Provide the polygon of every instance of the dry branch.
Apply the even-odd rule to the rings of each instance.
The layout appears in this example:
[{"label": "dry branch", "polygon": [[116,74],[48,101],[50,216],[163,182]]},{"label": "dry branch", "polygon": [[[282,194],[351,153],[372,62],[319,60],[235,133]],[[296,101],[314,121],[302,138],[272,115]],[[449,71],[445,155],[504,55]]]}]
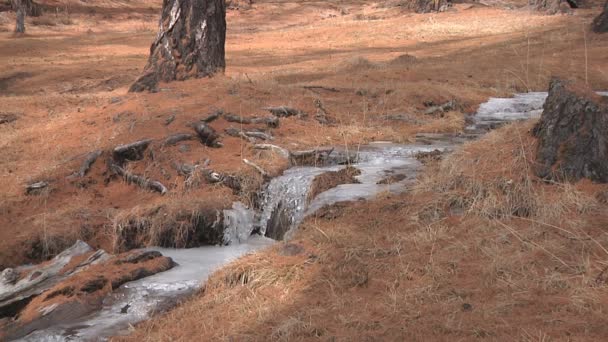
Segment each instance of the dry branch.
[{"label": "dry branch", "polygon": [[246,118],[232,113],[228,113],[223,116],[225,120],[229,122],[233,122],[243,124],[264,124],[271,128],[275,128],[279,126],[279,117],[258,118],[254,117],[255,118]]},{"label": "dry branch", "polygon": [[83,177],[87,174],[91,167],[102,153],[102,151],[101,150],[97,150],[92,152],[88,153],[79,170],[77,174],[79,177]]},{"label": "dry branch", "polygon": [[132,183],[144,189],[155,191],[161,194],[165,194],[167,192],[167,188],[161,183],[157,181],[146,179],[146,178],[129,172],[125,170],[120,166],[112,163],[111,167],[112,171],[118,175],[124,178],[127,183],[132,184]]},{"label": "dry branch", "polygon": [[187,133],[177,133],[172,135],[171,135],[165,139],[162,145],[163,146],[169,146],[177,144],[179,142],[189,140],[193,140],[194,138],[193,134]]}]

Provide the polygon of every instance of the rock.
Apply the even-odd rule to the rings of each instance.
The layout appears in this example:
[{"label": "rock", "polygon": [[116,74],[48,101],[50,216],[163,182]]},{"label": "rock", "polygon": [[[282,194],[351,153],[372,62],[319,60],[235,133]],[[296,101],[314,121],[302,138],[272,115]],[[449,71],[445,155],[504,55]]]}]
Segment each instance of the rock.
[{"label": "rock", "polygon": [[553,15],[559,13],[570,13],[572,8],[578,8],[578,2],[575,0],[533,0],[528,3],[535,10],[546,14]]},{"label": "rock", "polygon": [[602,13],[595,18],[592,24],[592,30],[597,33],[603,33],[608,32],[608,0],[607,0],[604,6]]},{"label": "rock", "polygon": [[583,178],[588,178],[597,182],[608,182],[608,100],[599,96],[586,86],[582,84],[575,84],[554,78],[551,80],[548,97],[544,105],[544,109],[540,120],[533,129],[533,135],[538,138],[538,145],[536,153],[536,164],[534,170],[537,176],[545,179],[574,181]]},{"label": "rock", "polygon": [[64,251],[51,260],[40,266],[32,268],[26,275],[19,280],[14,282],[0,282],[0,311],[14,303],[27,299],[32,296],[35,296],[49,289],[61,281],[91,265],[108,259],[108,255],[104,252],[96,255],[96,259],[91,260],[91,257],[75,265],[69,270],[64,270],[64,267],[69,264],[74,257],[79,256],[92,251],[91,247],[82,241],[77,241],[74,245]]},{"label": "rock", "polygon": [[[36,330],[42,330],[49,327],[73,322],[102,308],[105,297],[125,283],[143,278],[170,269],[176,265],[171,258],[165,257],[155,251],[138,251],[127,253],[112,257],[98,251],[93,254],[89,246],[79,241],[60,259],[61,263],[52,262],[54,274],[45,273],[38,277],[40,284],[44,283],[45,287],[41,292],[31,293],[21,301],[19,306],[14,305],[8,309],[0,307],[0,311],[6,316],[12,318],[0,331],[0,340],[9,340],[18,339]],[[73,257],[77,252],[92,253],[84,262],[78,263],[65,258],[68,254]],[[100,254],[108,256],[104,259],[97,257],[97,265],[91,265],[85,271],[80,266],[89,262],[91,258]],[[40,270],[49,266],[45,265],[38,268]],[[76,274],[77,269],[82,270]],[[116,260],[123,262],[118,264]]]},{"label": "rock", "polygon": [[0,284],[7,285],[11,285],[15,283],[17,281],[18,277],[18,273],[12,268],[5,268],[0,275]]}]

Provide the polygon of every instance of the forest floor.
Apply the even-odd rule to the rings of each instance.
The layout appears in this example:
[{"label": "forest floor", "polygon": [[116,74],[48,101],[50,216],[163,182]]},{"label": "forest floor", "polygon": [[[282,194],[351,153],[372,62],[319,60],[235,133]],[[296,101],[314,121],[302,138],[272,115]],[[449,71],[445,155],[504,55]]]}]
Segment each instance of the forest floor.
[{"label": "forest floor", "polygon": [[[158,143],[170,134],[192,131],[188,126],[219,108],[245,117],[270,115],[262,108],[284,104],[308,112],[309,119],[287,118],[273,131],[274,143],[294,150],[322,146],[355,145],[377,140],[412,142],[417,132],[460,132],[470,114],[489,97],[546,89],[551,76],[587,81],[594,89],[608,89],[608,36],[590,33],[587,27],[599,9],[599,2],[568,15],[545,16],[525,9],[509,9],[459,3],[446,13],[416,14],[375,1],[256,1],[252,7],[229,11],[225,76],[164,84],[158,93],[126,93],[144,67],[156,29],[161,1],[47,1],[45,16],[26,19],[27,35],[12,36],[14,13],[0,11],[0,114],[14,114],[17,120],[0,125],[0,268],[44,260],[79,239],[111,251],[121,248],[115,233],[121,223],[160,211],[179,220],[179,213],[206,208],[224,208],[237,199],[249,201],[250,192],[236,194],[224,187],[210,184],[190,189],[172,165],[177,162],[197,163],[209,158],[212,169],[252,178],[252,190],[260,179],[241,159],[248,158],[278,175],[285,166],[277,159],[255,152],[239,138],[223,137],[224,148],[214,149],[192,142],[165,148]],[[344,340],[462,339],[487,338],[498,340],[598,340],[608,336],[602,312],[608,298],[605,272],[607,236],[601,229],[607,222],[594,195],[604,188],[586,183],[549,189],[539,183],[526,192],[536,202],[534,223],[507,218],[503,221],[486,214],[490,207],[457,215],[445,210],[444,190],[422,181],[415,195],[384,196],[374,201],[335,206],[307,220],[293,242],[305,250],[294,256],[283,256],[283,244],[238,261],[215,275],[203,293],[171,312],[138,327],[131,339],[164,340],[298,340],[303,339]],[[423,177],[453,176],[454,167],[474,179],[488,173],[487,188],[502,176],[522,182],[530,177],[519,168],[515,179],[510,168],[534,148],[524,125],[513,125],[465,148],[467,158],[457,155],[429,168]],[[87,177],[79,181],[66,177],[78,169],[85,154],[145,138],[155,139],[152,155],[133,165],[133,171],[161,181],[170,189],[163,197],[109,177],[104,163],[97,162]],[[442,103],[455,99],[459,108],[442,117],[425,115],[425,102]],[[336,125],[322,125],[313,119],[319,99]],[[42,195],[25,195],[25,185],[42,180],[51,184]],[[559,210],[541,209],[556,198],[568,199]],[[494,160],[484,170],[465,161]],[[219,119],[211,124],[219,132],[232,125]],[[526,148],[521,150],[512,138],[523,134]],[[565,239],[546,224],[568,231]],[[401,122],[387,119],[391,114],[403,114]],[[450,179],[435,179],[435,183],[450,183]]]}]

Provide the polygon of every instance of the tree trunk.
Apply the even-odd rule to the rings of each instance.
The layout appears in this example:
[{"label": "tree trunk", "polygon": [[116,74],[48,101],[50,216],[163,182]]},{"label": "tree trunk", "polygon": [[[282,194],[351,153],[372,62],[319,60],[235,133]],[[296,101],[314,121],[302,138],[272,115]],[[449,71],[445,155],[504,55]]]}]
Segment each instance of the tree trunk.
[{"label": "tree trunk", "polygon": [[25,23],[26,7],[27,3],[23,0],[13,0],[13,7],[15,8],[16,14],[16,20],[15,33],[17,33],[21,34],[25,33]]},{"label": "tree trunk", "polygon": [[167,82],[192,78],[207,77],[219,72],[223,72],[225,68],[225,38],[226,34],[225,7],[225,0],[164,0],[158,34],[150,49],[150,57],[142,75],[130,88],[130,92],[138,92],[146,90],[155,91],[159,81]]},{"label": "tree trunk", "polygon": [[592,28],[594,32],[599,33],[603,33],[608,32],[608,1],[606,1],[603,11],[600,15],[595,18],[592,24]]},{"label": "tree trunk", "polygon": [[[34,0],[22,0],[23,5],[26,9],[26,16],[37,17],[41,16],[43,11],[41,6],[33,1]],[[15,5],[14,0],[11,5],[11,9],[15,11],[17,11],[17,7]]]}]

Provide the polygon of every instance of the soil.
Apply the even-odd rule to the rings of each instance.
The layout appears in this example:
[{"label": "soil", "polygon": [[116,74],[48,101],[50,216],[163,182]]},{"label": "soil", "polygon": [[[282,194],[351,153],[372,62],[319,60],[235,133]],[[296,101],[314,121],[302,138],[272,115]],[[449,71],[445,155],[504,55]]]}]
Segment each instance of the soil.
[{"label": "soil", "polygon": [[[242,126],[219,118],[208,125],[221,134],[222,148],[209,147],[194,139],[169,146],[161,144],[169,136],[180,133],[194,134],[193,125],[218,109],[245,117],[268,117],[267,107],[289,106],[308,114],[282,118],[277,129],[254,123],[245,127],[263,129],[274,136],[274,144],[297,151],[339,145],[349,148],[372,141],[412,142],[417,132],[459,132],[465,124],[465,117],[490,96],[506,96],[527,90],[546,90],[552,76],[587,82],[592,89],[607,89],[608,37],[580,28],[600,13],[600,2],[574,11],[573,15],[546,16],[519,9],[457,3],[447,12],[417,15],[399,6],[385,7],[380,1],[255,1],[227,13],[226,73],[215,77],[159,84],[158,93],[128,93],[129,86],[141,75],[156,33],[162,2],[146,0],[94,2],[42,0],[46,15],[26,19],[26,35],[14,37],[14,12],[1,12],[0,28],[0,112],[16,117],[0,125],[0,268],[45,260],[80,239],[109,251],[120,250],[124,242],[139,241],[129,248],[158,243],[151,236],[122,240],[123,223],[153,220],[151,227],[192,227],[182,213],[216,211],[239,199],[250,205],[262,177],[241,161],[246,158],[276,176],[288,165],[272,151],[257,151],[240,138],[223,135],[225,128]],[[274,249],[255,255],[218,274],[250,278],[249,287],[233,286],[228,293],[244,300],[255,293],[257,301],[229,301],[236,306],[226,307],[203,295],[162,319],[136,330],[134,337],[175,336],[175,340],[225,339],[228,330],[235,339],[299,338],[310,339],[320,335],[341,339],[434,337],[441,339],[473,337],[539,339],[569,333],[593,340],[606,336],[597,308],[602,304],[605,287],[567,287],[574,274],[550,273],[558,266],[539,249],[512,239],[506,244],[498,243],[497,231],[506,232],[474,216],[463,220],[442,215],[431,193],[414,197],[391,197],[345,206],[305,225],[297,239],[307,252],[275,258]],[[161,183],[169,189],[165,195],[145,190],[110,173],[106,163],[114,147],[144,139],[153,139],[142,159],[125,163],[126,171]],[[244,190],[235,192],[225,185],[187,179],[174,164],[204,165],[208,158],[211,170],[241,178]],[[429,103],[442,104],[455,100],[459,108],[442,116],[425,115]],[[85,177],[73,177],[90,151],[104,150]],[[530,249],[534,251],[505,268],[496,247],[509,256]],[[313,118],[320,100],[334,123],[325,126]],[[40,180],[49,184],[40,194],[26,195],[25,187]],[[440,223],[419,223],[415,208],[424,207],[424,217],[440,217]],[[595,263],[583,273],[591,280],[599,271]],[[603,217],[599,214],[590,229],[601,227]],[[580,263],[566,262],[578,268],[587,257],[580,252]],[[182,319],[204,317],[208,324]],[[562,316],[555,312],[567,302]],[[167,244],[180,245],[173,238]]]}]

